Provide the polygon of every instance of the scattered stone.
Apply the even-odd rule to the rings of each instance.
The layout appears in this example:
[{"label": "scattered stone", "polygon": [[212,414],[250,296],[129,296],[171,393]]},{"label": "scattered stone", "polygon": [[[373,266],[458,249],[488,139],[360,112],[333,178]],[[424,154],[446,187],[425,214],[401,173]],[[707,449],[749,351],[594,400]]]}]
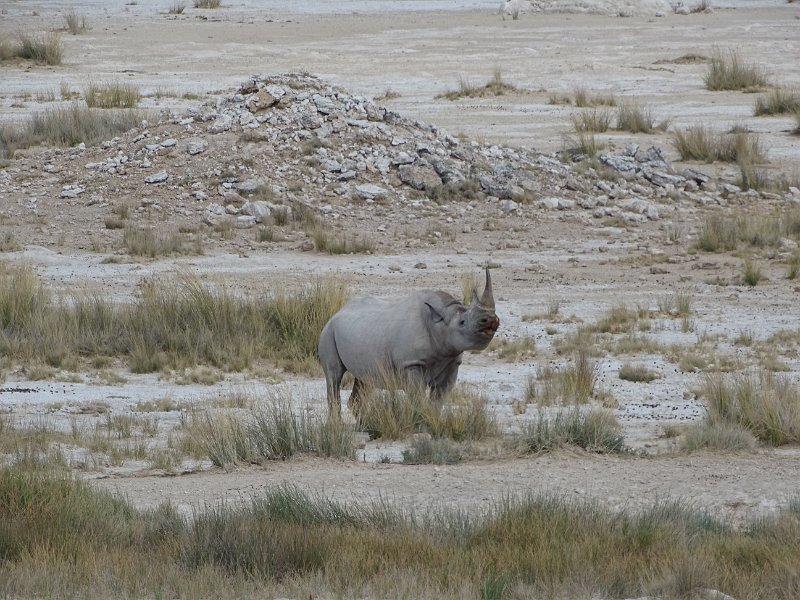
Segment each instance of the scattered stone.
[{"label": "scattered stone", "polygon": [[169,175],[166,170],[162,170],[143,179],[145,183],[150,184],[154,184],[166,182],[169,178]]},{"label": "scattered stone", "polygon": [[187,148],[187,152],[191,155],[195,155],[199,154],[203,152],[208,148],[208,144],[205,140],[201,139],[193,139],[188,141]]},{"label": "scattered stone", "polygon": [[419,262],[414,265],[415,270],[416,269],[427,269],[427,264],[423,262]]},{"label": "scattered stone", "polygon": [[372,184],[360,184],[355,187],[355,190],[358,196],[363,199],[373,201],[377,199],[382,199],[388,197],[388,192],[385,188]]},{"label": "scattered stone", "polygon": [[61,190],[60,194],[60,198],[71,199],[77,198],[81,194],[85,191],[85,187],[78,185],[73,185],[71,186],[66,186]]}]

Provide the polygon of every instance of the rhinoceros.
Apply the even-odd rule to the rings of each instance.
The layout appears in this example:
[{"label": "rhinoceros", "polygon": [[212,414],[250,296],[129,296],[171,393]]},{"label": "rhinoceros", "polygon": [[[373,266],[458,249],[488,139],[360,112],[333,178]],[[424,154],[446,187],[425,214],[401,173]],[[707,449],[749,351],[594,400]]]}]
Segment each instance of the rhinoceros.
[{"label": "rhinoceros", "polygon": [[421,290],[401,299],[382,299],[371,297],[353,299],[331,318],[322,330],[318,346],[318,354],[326,379],[330,414],[338,416],[340,412],[340,388],[343,375],[349,371],[355,379],[348,404],[355,413],[366,383],[379,383],[387,374],[397,376],[405,384],[423,385],[429,388],[431,400],[440,406],[444,395],[455,383],[463,352],[469,350],[482,350],[488,346],[499,326],[499,320],[496,314],[490,273],[487,267],[484,291],[479,299],[474,289],[471,304],[466,306],[444,291]]}]

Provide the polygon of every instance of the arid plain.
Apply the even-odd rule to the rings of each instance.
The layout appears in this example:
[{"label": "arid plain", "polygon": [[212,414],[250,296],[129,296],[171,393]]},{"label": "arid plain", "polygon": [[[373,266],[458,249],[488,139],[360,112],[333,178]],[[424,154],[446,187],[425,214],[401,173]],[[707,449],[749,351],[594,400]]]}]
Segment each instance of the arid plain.
[{"label": "arid plain", "polygon": [[[796,218],[800,207],[800,140],[793,115],[753,116],[754,101],[770,92],[709,91],[702,81],[715,51],[737,50],[746,61],[762,67],[771,86],[800,88],[800,5],[791,3],[679,15],[522,12],[516,19],[486,5],[463,10],[376,10],[371,2],[343,15],[269,10],[255,2],[170,14],[168,3],[11,2],[4,3],[0,33],[58,30],[71,8],[85,15],[90,28],[78,35],[62,34],[64,57],[61,65],[44,66],[20,59],[0,62],[0,119],[17,123],[96,83],[135,86],[149,123],[115,141],[62,150],[24,149],[0,164],[0,230],[6,243],[0,261],[8,267],[30,265],[47,288],[66,295],[87,292],[127,302],[146,279],[193,275],[206,284],[244,293],[296,292],[314,278],[330,276],[347,283],[350,294],[390,296],[426,286],[461,294],[462,279],[491,264],[501,325],[497,343],[484,353],[466,355],[459,380],[482,395],[506,436],[558,406],[540,406],[528,390],[546,370],[568,369],[576,359],[568,343],[582,327],[592,334],[577,343],[593,347],[597,378],[587,407],[606,407],[620,421],[628,453],[608,454],[570,448],[522,457],[487,446],[452,465],[401,465],[409,440],[365,442],[354,461],[297,456],[289,460],[214,467],[207,458],[177,457],[164,467],[143,455],[118,458],[63,444],[76,471],[100,488],[119,491],[137,507],[154,507],[166,499],[188,513],[224,498],[236,503],[283,481],[342,500],[381,498],[422,509],[436,504],[477,510],[507,495],[543,490],[597,500],[616,509],[646,507],[658,499],[680,498],[737,523],[784,508],[797,496],[800,453],[794,443],[776,447],[762,442],[749,450],[682,449],[685,428],[705,422],[708,380],[769,372],[800,387],[800,280],[788,276],[797,260],[798,230],[783,231],[761,244],[742,238],[726,251],[705,251],[701,239],[713,219],[743,223]],[[255,399],[290,392],[299,411],[326,413],[322,372],[292,373],[269,361],[242,371],[199,366],[137,374],[116,358],[98,369],[82,358],[72,366],[34,364],[3,358],[0,409],[18,424],[47,421],[58,428],[101,426],[117,414],[155,420],[155,432],[132,434],[148,447],[167,446],[191,411],[223,411],[221,399],[238,392]],[[647,134],[610,129],[596,134],[603,155],[620,157],[656,146],[670,175],[683,178],[664,185],[636,175],[627,179],[564,152],[576,143],[573,116],[589,110],[575,106],[574,94],[615,97],[612,115],[625,100],[646,108],[667,128]],[[673,143],[674,131],[700,124],[720,133],[739,125],[759,140],[767,157],[756,167],[772,185],[745,191],[737,163],[682,161]],[[430,189],[400,175],[400,166],[441,150],[498,180],[505,164],[528,174],[510,192],[485,185],[433,198]],[[272,221],[268,228],[228,208],[266,185],[271,205],[306,206],[325,230],[366,240],[368,252],[328,254],[297,224]],[[304,103],[325,95],[304,132],[258,137],[280,109],[250,110],[249,77],[297,72],[298,76],[271,82]],[[203,253],[142,257],[131,254],[114,219],[165,235],[180,232]],[[337,111],[372,103],[399,118],[343,117],[334,123]],[[448,92],[481,87],[494,78],[510,86],[501,94],[443,97]],[[212,129],[225,112],[266,116],[260,127],[235,117],[227,129]],[[620,378],[622,367],[638,366],[654,375],[649,383]],[[329,124],[344,143],[309,145]],[[685,167],[708,176],[710,183],[686,184]],[[756,285],[744,282],[746,265],[759,269]],[[625,322],[603,330],[615,308]],[[207,146],[193,155],[188,147],[199,140]],[[141,410],[165,400],[168,410]],[[625,347],[624,340],[651,341]]]}]

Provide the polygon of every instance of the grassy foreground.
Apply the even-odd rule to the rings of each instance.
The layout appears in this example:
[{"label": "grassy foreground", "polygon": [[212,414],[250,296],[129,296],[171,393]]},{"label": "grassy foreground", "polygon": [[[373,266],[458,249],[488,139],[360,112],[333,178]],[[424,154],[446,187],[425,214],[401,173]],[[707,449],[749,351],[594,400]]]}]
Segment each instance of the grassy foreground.
[{"label": "grassy foreground", "polygon": [[738,598],[795,599],[800,591],[800,521],[796,504],[781,515],[735,530],[682,503],[658,503],[640,513],[614,513],[597,505],[546,494],[505,500],[477,516],[446,508],[415,514],[384,502],[348,505],[308,495],[293,487],[273,489],[245,504],[208,507],[186,519],[166,504],[149,511],[136,510],[124,501],[64,475],[8,468],[0,469],[0,594],[6,597],[261,597],[278,594],[292,597],[493,598],[617,598],[656,594],[666,598],[685,598],[698,588],[714,588]]}]

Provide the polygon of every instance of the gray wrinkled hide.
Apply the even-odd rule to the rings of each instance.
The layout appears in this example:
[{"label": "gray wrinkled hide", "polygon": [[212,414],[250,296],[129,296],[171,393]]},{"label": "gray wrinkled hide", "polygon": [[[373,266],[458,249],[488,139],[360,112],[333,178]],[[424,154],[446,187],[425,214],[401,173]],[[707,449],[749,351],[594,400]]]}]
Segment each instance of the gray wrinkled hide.
[{"label": "gray wrinkled hide", "polygon": [[468,308],[443,291],[421,290],[401,299],[383,299],[368,297],[352,300],[330,319],[321,333],[318,350],[320,361],[326,376],[329,408],[332,414],[340,414],[340,385],[344,373],[348,371],[356,378],[349,402],[354,409],[365,383],[378,383],[388,375],[398,375],[403,382],[423,384],[429,388],[433,399],[438,402],[455,382],[464,351],[483,349],[489,344],[500,322],[495,315],[490,279],[487,272],[487,290],[479,301],[476,295]]}]

